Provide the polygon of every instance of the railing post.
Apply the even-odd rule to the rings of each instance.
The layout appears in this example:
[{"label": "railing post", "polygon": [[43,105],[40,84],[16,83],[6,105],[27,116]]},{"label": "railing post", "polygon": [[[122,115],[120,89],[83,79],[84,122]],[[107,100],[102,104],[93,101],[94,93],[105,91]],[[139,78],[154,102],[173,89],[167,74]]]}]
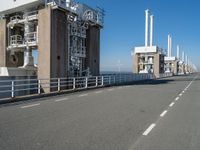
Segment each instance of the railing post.
[{"label": "railing post", "polygon": [[60,78],[58,78],[58,92],[60,92]]},{"label": "railing post", "polygon": [[104,76],[102,76],[101,86],[102,85],[103,87],[104,83]]},{"label": "railing post", "polygon": [[98,77],[96,77],[96,88],[98,85]]},{"label": "railing post", "polygon": [[85,88],[88,88],[88,77],[86,77],[85,84]]},{"label": "railing post", "polygon": [[13,80],[12,82],[11,95],[12,98],[16,97],[15,96],[15,84]]},{"label": "railing post", "polygon": [[41,80],[38,80],[38,94],[41,94]]},{"label": "railing post", "polygon": [[75,90],[76,86],[76,80],[77,79],[73,78],[73,90]]}]

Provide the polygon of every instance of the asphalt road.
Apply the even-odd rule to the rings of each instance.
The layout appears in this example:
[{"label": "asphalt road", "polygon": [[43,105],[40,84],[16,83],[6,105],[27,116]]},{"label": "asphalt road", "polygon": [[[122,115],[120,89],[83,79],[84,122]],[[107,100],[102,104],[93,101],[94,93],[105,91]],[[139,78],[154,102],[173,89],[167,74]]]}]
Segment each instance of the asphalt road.
[{"label": "asphalt road", "polygon": [[3,150],[200,150],[200,76],[195,75],[183,76],[167,78],[156,81],[153,81],[143,84],[104,88],[100,89],[92,90],[48,98],[45,98],[31,101],[14,103],[0,106],[0,149]]}]

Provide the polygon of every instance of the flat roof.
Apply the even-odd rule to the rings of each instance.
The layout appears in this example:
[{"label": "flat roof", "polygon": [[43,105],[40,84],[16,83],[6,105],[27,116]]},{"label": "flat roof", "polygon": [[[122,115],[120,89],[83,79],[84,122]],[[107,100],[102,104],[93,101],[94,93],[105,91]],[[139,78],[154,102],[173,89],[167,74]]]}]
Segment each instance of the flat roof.
[{"label": "flat roof", "polygon": [[21,11],[32,8],[32,7],[37,6],[40,4],[45,4],[45,0],[1,0],[0,11],[0,15],[4,15],[9,14],[16,12]]}]

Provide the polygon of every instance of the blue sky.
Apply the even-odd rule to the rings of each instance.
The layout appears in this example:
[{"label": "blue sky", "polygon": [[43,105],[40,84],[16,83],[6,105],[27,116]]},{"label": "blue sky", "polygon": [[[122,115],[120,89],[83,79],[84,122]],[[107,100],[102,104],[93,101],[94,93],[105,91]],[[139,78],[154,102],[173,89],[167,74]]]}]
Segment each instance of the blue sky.
[{"label": "blue sky", "polygon": [[179,44],[181,51],[185,51],[189,56],[193,63],[200,67],[200,63],[199,59],[200,55],[200,11],[199,13],[200,1],[198,0],[122,0],[124,1],[116,0],[76,0],[82,2],[94,7],[99,6],[105,9],[106,12],[104,28],[101,33],[101,70],[110,70],[114,71],[118,70],[119,62],[120,61],[122,71],[131,71],[132,64],[131,51],[135,46],[139,46],[144,45],[144,10],[148,8],[155,17],[154,36],[154,44],[167,50],[167,35],[170,33],[173,39],[173,53],[176,54],[176,45]]}]

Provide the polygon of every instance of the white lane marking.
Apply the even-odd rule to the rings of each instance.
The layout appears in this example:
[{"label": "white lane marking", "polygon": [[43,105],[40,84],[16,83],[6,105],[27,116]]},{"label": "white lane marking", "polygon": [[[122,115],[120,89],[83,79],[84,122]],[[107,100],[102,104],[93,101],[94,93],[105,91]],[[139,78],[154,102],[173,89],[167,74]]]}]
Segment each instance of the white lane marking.
[{"label": "white lane marking", "polygon": [[62,98],[64,99],[58,99],[54,101],[57,102],[69,100],[69,98]]},{"label": "white lane marking", "polygon": [[175,101],[178,101],[179,99],[179,97],[176,97]]},{"label": "white lane marking", "polygon": [[87,94],[83,94],[81,95],[77,96],[79,97],[84,97],[89,95]]},{"label": "white lane marking", "polygon": [[175,103],[173,102],[168,106],[172,107]]},{"label": "white lane marking", "polygon": [[182,93],[180,93],[179,96],[182,96]]},{"label": "white lane marking", "polygon": [[168,111],[167,110],[163,111],[160,115],[160,117],[164,117],[165,115]]},{"label": "white lane marking", "polygon": [[108,91],[113,91],[115,89],[108,89]]},{"label": "white lane marking", "polygon": [[36,106],[39,106],[41,104],[39,103],[35,104],[33,104],[20,107],[23,108],[21,109],[28,108]]},{"label": "white lane marking", "polygon": [[157,124],[151,124],[145,131],[143,134],[145,136],[147,136],[156,125]]},{"label": "white lane marking", "polygon": [[132,86],[125,86],[126,88],[130,88]]},{"label": "white lane marking", "polygon": [[94,93],[98,94],[104,92],[102,91],[97,91]]},{"label": "white lane marking", "polygon": [[122,89],[122,87],[118,87],[118,89]]},{"label": "white lane marking", "polygon": [[185,93],[185,91],[182,91],[182,93]]}]

